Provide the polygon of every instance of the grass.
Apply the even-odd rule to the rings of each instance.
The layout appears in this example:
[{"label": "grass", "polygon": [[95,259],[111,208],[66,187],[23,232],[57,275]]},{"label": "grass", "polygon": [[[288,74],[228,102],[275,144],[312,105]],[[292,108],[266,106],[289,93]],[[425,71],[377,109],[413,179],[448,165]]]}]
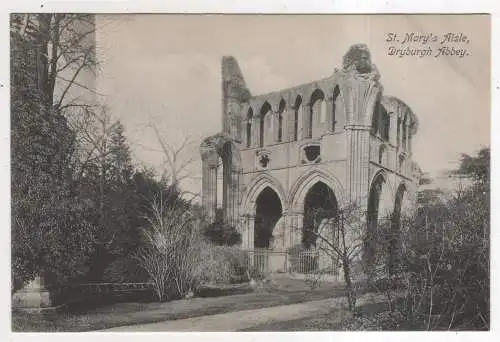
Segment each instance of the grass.
[{"label": "grass", "polygon": [[205,294],[206,296],[215,295],[214,297],[199,297],[162,303],[150,303],[138,302],[118,303],[95,308],[80,309],[67,312],[53,313],[45,315],[36,315],[18,312],[12,312],[12,330],[27,332],[66,332],[89,331],[127,325],[150,323],[208,315],[298,303],[315,300],[344,296],[343,285],[323,282],[318,288],[311,290],[301,279],[291,279],[284,276],[257,290],[252,290],[248,284],[240,285],[233,288],[239,294],[234,294],[228,289]]},{"label": "grass", "polygon": [[294,320],[279,322],[275,322],[258,325],[241,331],[379,331],[383,330],[388,331],[409,331],[422,330],[422,327],[413,326],[404,320],[403,317],[394,312],[389,311],[386,303],[380,302],[375,302],[359,306],[355,316],[345,308],[334,308],[329,312],[319,315]]},{"label": "grass", "polygon": [[[336,308],[331,311],[324,314],[294,320],[279,322],[275,322],[258,325],[241,331],[250,331],[254,332],[259,331],[333,331],[352,330],[345,327],[354,319],[346,308],[342,309]],[[368,304],[360,307],[359,309],[363,314],[371,315],[386,310],[384,303],[377,303],[375,304]]]}]

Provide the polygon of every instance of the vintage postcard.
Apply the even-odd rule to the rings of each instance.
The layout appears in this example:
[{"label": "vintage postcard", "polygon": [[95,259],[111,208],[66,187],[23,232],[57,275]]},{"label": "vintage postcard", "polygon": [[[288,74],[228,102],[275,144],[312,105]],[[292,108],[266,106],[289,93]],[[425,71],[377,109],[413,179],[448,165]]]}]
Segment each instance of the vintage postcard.
[{"label": "vintage postcard", "polygon": [[487,14],[351,14],[281,15],[263,14],[116,14],[46,13],[10,13],[11,269],[11,329],[15,332],[99,332],[373,331],[490,331],[490,205],[491,17]]}]

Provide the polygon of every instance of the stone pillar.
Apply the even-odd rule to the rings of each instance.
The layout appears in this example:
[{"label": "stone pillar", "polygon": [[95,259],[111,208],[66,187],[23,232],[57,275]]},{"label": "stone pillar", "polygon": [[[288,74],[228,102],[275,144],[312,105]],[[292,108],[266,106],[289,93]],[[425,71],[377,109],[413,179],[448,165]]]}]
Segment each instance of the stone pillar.
[{"label": "stone pillar", "polygon": [[247,249],[249,250],[253,250],[254,248],[254,244],[255,224],[255,216],[252,215],[247,217]]},{"label": "stone pillar", "polygon": [[[301,244],[302,240],[302,227],[303,215],[302,213],[292,212],[286,212],[286,218],[285,222],[286,226],[285,237],[285,251],[289,252],[288,249],[297,245]],[[292,255],[287,254],[287,263],[286,267],[288,271],[293,270],[293,259],[294,259]]]},{"label": "stone pillar", "polygon": [[225,176],[228,178],[224,180],[225,186],[226,195],[225,208],[225,219],[228,224],[234,226],[236,225],[238,217],[239,189],[239,181],[240,169],[230,166],[226,167],[229,170]]},{"label": "stone pillar", "polygon": [[347,127],[347,140],[348,148],[347,171],[348,188],[347,192],[350,196],[349,201],[359,203],[362,207],[366,207],[367,203],[369,180],[369,148],[370,126],[358,126],[352,125]]},{"label": "stone pillar", "polygon": [[240,232],[242,240],[241,244],[241,248],[244,250],[248,250],[249,248],[249,239],[248,235],[249,227],[249,217],[248,215],[244,215],[241,219]]},{"label": "stone pillar", "polygon": [[302,243],[303,229],[303,222],[304,214],[301,212],[296,214],[296,228],[294,232],[293,239],[294,246],[295,245],[300,244]]},{"label": "stone pillar", "polygon": [[209,222],[213,222],[216,218],[217,198],[217,165],[209,165],[207,169],[206,176],[207,181],[206,186],[206,191],[207,195],[206,200],[206,205],[205,205],[207,217]]},{"label": "stone pillar", "polygon": [[215,219],[215,215],[217,203],[217,168],[219,155],[216,148],[211,141],[211,138],[206,138],[200,146],[200,151],[202,162],[202,204],[203,212],[209,222],[213,222]]},{"label": "stone pillar", "polygon": [[215,152],[213,156],[209,154],[202,155],[202,206],[204,213],[206,217],[209,222],[213,222],[215,219],[215,215],[217,203],[217,158],[218,156]]}]

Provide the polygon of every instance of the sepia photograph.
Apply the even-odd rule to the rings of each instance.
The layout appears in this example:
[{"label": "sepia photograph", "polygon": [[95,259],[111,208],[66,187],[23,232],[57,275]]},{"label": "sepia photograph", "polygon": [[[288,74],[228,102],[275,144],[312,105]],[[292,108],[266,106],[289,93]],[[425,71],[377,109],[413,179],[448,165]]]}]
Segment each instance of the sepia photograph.
[{"label": "sepia photograph", "polygon": [[16,332],[151,332],[428,331],[490,331],[490,196],[491,14],[139,14],[34,12],[10,14],[10,238],[11,331]]}]

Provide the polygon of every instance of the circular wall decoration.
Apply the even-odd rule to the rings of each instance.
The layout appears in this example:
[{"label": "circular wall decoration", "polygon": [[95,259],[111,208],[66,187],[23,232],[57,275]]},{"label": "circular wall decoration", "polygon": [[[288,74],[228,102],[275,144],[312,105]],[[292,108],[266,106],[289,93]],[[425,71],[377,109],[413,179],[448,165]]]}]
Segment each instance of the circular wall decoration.
[{"label": "circular wall decoration", "polygon": [[302,163],[305,164],[317,163],[321,161],[321,149],[319,144],[311,144],[302,148]]}]

